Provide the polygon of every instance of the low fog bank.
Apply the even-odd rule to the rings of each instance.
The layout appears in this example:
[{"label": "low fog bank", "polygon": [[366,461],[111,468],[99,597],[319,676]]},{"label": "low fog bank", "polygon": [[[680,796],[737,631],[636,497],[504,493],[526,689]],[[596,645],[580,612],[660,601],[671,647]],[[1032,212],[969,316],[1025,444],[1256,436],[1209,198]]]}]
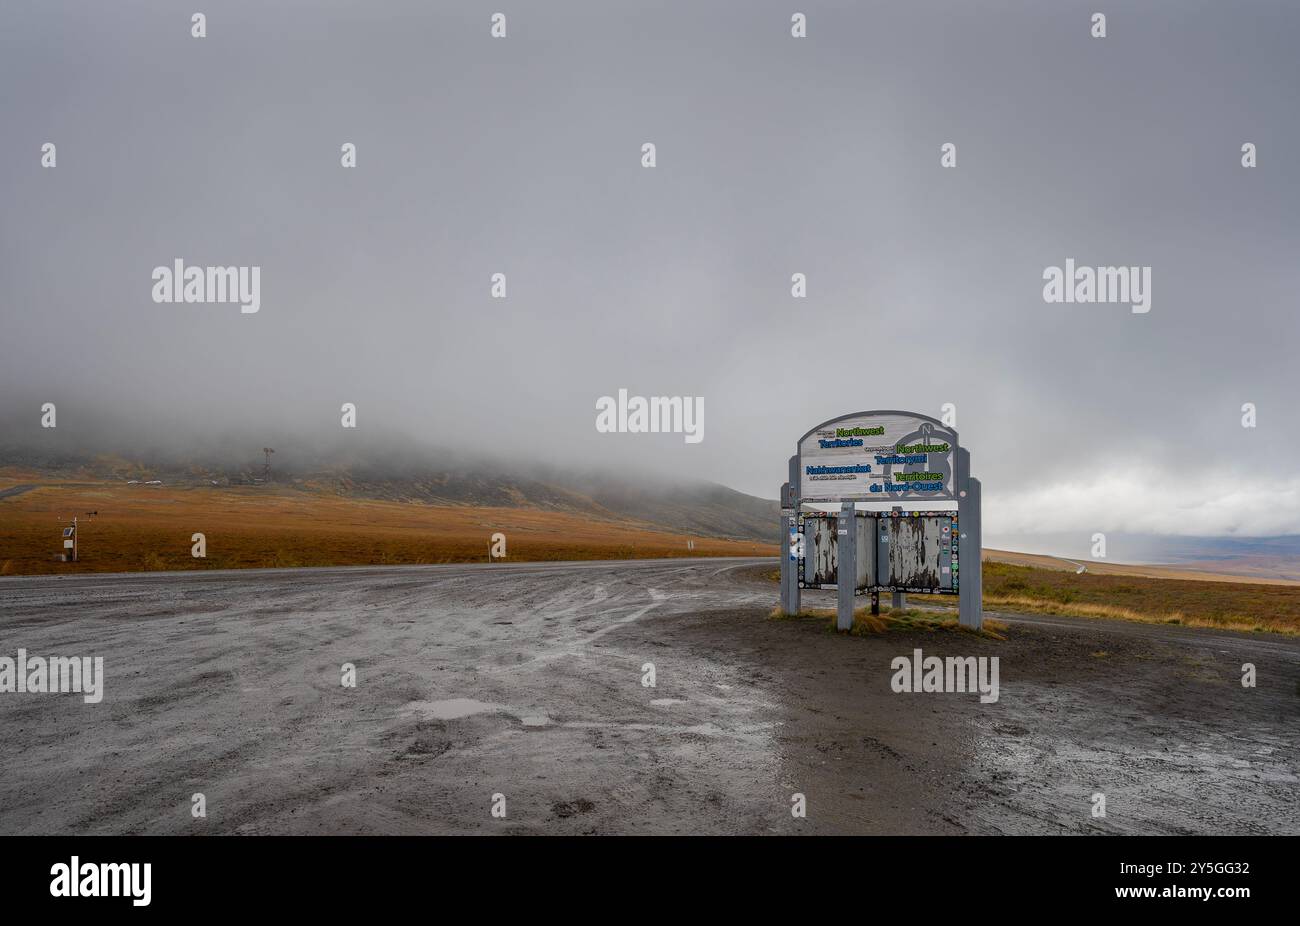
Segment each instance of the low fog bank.
[{"label": "low fog bank", "polygon": [[521,441],[493,447],[459,447],[418,438],[369,414],[357,428],[344,428],[336,414],[323,422],[304,422],[303,417],[277,414],[271,405],[253,415],[232,414],[224,421],[207,410],[195,417],[179,411],[127,415],[104,408],[104,403],[56,403],[53,427],[42,427],[44,403],[30,398],[27,402],[7,401],[0,411],[0,465],[54,472],[86,469],[98,472],[211,472],[233,477],[241,473],[260,473],[266,458],[264,448],[273,448],[270,460],[273,472],[303,476],[324,470],[346,470],[374,478],[412,479],[435,470],[474,471],[485,479],[512,477],[525,473],[536,479],[564,482],[586,480],[595,485],[633,481],[662,489],[674,485],[717,485],[707,480],[685,478],[645,460],[631,465],[612,456],[607,462]]},{"label": "low fog bank", "polygon": [[[33,427],[33,414],[6,417],[0,435],[0,467],[12,469],[11,479],[27,473],[64,482],[111,480],[125,483],[158,480],[172,486],[211,487],[272,485],[279,488],[403,502],[501,507],[530,507],[583,513],[602,518],[640,521],[689,534],[769,541],[777,534],[777,502],[754,497],[706,480],[685,478],[652,467],[567,460],[514,448],[496,453],[437,446],[376,425],[331,433],[287,426],[250,428],[192,420],[124,420],[102,413],[80,419],[57,412],[55,428]],[[263,447],[271,447],[269,480]]]}]

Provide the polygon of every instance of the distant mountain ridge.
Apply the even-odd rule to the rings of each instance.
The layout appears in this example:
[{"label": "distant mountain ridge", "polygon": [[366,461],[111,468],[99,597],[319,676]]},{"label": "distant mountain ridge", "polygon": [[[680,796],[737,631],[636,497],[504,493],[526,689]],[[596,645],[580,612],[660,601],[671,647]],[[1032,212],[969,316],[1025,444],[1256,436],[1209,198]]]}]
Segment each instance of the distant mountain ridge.
[{"label": "distant mountain ridge", "polygon": [[[278,453],[272,456],[271,483],[279,487],[342,496],[421,504],[535,508],[577,513],[612,521],[639,521],[659,529],[703,536],[775,542],[779,510],[777,501],[757,498],[715,483],[677,480],[621,468],[615,473],[546,465],[523,468],[485,460],[478,461],[405,451],[386,461],[325,462],[316,454]],[[0,450],[0,466],[64,481],[145,481],[159,479],[168,485],[221,486],[254,486],[262,484],[262,466],[257,463],[227,465],[189,460],[141,461],[109,453],[91,456]]]}]

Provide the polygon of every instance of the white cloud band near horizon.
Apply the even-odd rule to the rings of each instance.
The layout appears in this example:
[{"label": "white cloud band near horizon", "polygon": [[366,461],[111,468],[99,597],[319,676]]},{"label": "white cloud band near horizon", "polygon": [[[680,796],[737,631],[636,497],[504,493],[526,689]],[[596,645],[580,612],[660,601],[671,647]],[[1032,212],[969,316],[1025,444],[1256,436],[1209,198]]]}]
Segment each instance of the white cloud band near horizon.
[{"label": "white cloud band near horizon", "polygon": [[1300,533],[1300,476],[1268,484],[1226,479],[1221,475],[1194,480],[1169,476],[1137,478],[1128,473],[1103,475],[1090,482],[1065,482],[1017,492],[986,492],[983,504],[983,531],[990,535],[1029,535],[1071,532],[1107,532],[1177,536],[1266,537]]}]

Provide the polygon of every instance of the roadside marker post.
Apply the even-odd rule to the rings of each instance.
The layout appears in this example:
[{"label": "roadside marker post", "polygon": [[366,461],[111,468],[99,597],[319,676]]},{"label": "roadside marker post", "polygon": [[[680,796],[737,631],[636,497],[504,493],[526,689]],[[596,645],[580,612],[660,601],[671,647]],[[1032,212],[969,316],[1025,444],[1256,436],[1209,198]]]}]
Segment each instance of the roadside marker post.
[{"label": "roadside marker post", "polygon": [[64,552],[61,559],[65,562],[77,562],[77,518],[75,515],[71,526],[63,529],[62,533],[63,541],[63,549],[71,552]]}]

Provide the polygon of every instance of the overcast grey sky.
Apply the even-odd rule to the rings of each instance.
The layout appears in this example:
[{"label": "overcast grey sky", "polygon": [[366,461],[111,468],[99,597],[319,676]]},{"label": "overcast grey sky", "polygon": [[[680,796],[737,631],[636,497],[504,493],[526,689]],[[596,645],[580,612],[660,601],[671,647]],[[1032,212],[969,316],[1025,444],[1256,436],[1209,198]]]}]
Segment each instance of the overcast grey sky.
[{"label": "overcast grey sky", "polygon": [[[974,2],[879,4],[820,2],[208,2],[207,39],[190,37],[190,8],[163,2],[104,3],[9,0],[0,30],[0,405],[39,426],[39,403],[57,402],[60,431],[108,415],[179,435],[225,426],[287,427],[338,435],[341,402],[358,404],[358,442],[394,433],[525,461],[542,456],[608,465],[638,462],[774,498],[796,438],[818,422],[849,411],[898,407],[937,416],[948,401],[986,489],[986,533],[1073,530],[1275,534],[1300,532],[1300,418],[1295,409],[1300,191],[1300,4],[1279,2]],[[595,432],[595,400],[622,387],[635,394],[704,396],[705,440]],[[261,308],[153,303],[151,269],[180,257],[189,263],[261,266]],[[1152,267],[1151,309],[1043,302],[1043,269],[1065,263]],[[507,273],[508,299],[489,298],[491,274]],[[790,38],[790,14],[807,13],[808,38]],[[1106,38],[1090,37],[1092,11],[1108,13]],[[1258,428],[1240,427],[1242,403],[1258,404]],[[790,297],[793,272],[808,274],[808,298]],[[489,17],[506,13],[508,38],[491,38]],[[344,141],[357,144],[357,168],[339,166]],[[57,168],[41,168],[42,143],[57,144]],[[1242,143],[1258,145],[1258,167],[1241,167]],[[957,145],[957,167],[940,167],[942,143]],[[657,167],[641,167],[642,143],[657,145]]]}]

